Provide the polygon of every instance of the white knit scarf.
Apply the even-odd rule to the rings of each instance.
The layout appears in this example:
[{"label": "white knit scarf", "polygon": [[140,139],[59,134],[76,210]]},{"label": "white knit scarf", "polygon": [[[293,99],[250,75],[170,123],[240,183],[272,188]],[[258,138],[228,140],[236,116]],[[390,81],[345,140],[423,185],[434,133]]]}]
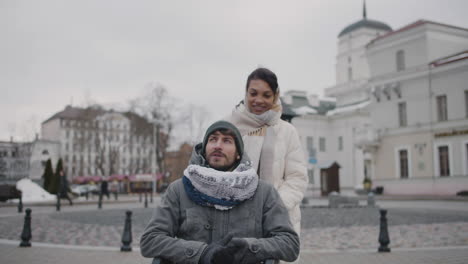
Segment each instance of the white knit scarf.
[{"label": "white knit scarf", "polygon": [[252,162],[254,167],[259,173],[260,178],[266,179],[272,175],[274,156],[274,148],[277,136],[273,128],[279,121],[282,113],[282,107],[279,101],[279,96],[276,96],[275,102],[271,110],[269,110],[262,114],[258,115],[251,113],[245,105],[243,101],[238,104],[233,111],[231,116],[226,119],[231,122],[238,128],[242,135],[246,146],[248,145],[249,152],[248,154]]},{"label": "white knit scarf", "polygon": [[[246,163],[240,163],[234,171],[219,171],[211,168],[193,164],[189,165],[184,171],[184,176],[188,178],[195,189],[200,192],[210,197],[217,199],[229,201],[243,201],[251,198],[255,193],[258,183],[258,177],[254,169],[250,165],[250,160]],[[223,210],[227,210],[232,208],[232,206],[225,206],[217,204],[212,204],[216,209]]]}]

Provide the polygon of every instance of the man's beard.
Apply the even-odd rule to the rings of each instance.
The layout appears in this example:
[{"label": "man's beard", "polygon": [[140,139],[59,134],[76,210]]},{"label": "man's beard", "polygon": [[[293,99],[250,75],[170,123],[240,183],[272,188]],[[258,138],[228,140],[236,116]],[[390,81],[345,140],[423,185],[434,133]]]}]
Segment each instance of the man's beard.
[{"label": "man's beard", "polygon": [[215,167],[210,164],[210,168],[211,167],[219,171],[230,171],[230,170],[233,166],[233,164],[228,165],[224,166]]},{"label": "man's beard", "polygon": [[[219,154],[223,155],[226,160],[228,160],[227,156],[224,153],[220,152],[212,152],[208,161],[208,163],[212,168],[217,170],[220,171],[229,171],[233,166],[235,162],[235,161],[229,164],[225,165],[212,165],[210,161],[213,154]],[[215,156],[214,158],[216,158]]]}]

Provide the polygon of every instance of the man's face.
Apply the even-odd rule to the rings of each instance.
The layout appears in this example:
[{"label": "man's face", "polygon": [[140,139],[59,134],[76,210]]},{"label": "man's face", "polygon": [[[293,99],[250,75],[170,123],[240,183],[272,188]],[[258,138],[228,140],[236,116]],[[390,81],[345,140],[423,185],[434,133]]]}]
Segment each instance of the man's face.
[{"label": "man's face", "polygon": [[235,142],[234,138],[229,135],[224,135],[218,131],[216,131],[208,137],[208,139],[205,151],[205,156],[208,163],[211,167],[217,170],[226,171],[232,168],[233,165],[238,158]]}]

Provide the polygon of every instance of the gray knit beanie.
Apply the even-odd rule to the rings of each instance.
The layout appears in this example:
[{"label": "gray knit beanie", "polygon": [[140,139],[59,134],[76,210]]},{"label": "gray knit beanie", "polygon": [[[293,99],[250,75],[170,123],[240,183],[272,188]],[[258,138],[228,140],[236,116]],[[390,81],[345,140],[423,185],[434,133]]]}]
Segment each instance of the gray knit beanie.
[{"label": "gray knit beanie", "polygon": [[202,151],[202,155],[205,156],[205,151],[208,139],[209,136],[215,132],[220,130],[225,129],[231,130],[234,134],[235,136],[234,138],[237,151],[237,152],[242,159],[244,149],[244,145],[243,142],[242,137],[239,131],[234,125],[229,122],[221,120],[214,123],[208,128],[205,135],[203,140]]}]

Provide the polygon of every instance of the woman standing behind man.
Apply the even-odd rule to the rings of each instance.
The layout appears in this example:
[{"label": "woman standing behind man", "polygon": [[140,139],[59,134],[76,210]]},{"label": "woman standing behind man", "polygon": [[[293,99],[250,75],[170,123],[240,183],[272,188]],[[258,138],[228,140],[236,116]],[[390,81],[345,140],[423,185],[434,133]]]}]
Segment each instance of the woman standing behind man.
[{"label": "woman standing behind man", "polygon": [[227,120],[234,124],[240,131],[244,141],[245,151],[251,159],[254,167],[257,171],[260,178],[273,184],[278,191],[289,212],[291,221],[296,232],[300,234],[300,222],[301,218],[300,205],[308,182],[305,158],[296,129],[289,123],[280,119],[282,112],[282,108],[279,96],[279,89],[276,75],[267,68],[258,68],[249,75],[247,81],[245,99],[237,105]]}]

